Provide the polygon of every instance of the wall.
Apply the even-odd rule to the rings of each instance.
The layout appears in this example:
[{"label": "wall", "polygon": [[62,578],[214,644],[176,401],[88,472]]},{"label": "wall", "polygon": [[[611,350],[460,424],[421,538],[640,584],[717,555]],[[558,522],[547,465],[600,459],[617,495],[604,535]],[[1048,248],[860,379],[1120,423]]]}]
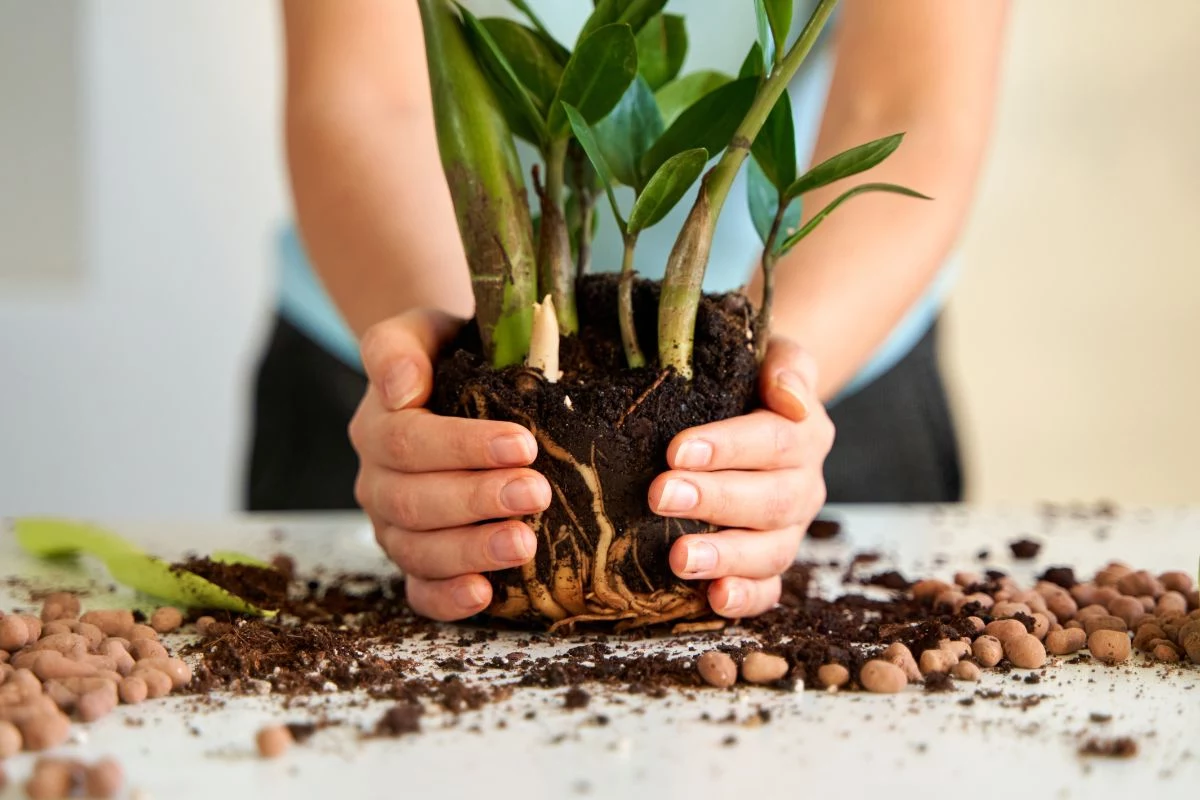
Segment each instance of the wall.
[{"label": "wall", "polygon": [[971,498],[989,502],[1115,498],[1132,504],[1200,501],[1200,371],[1196,368],[1200,329],[1200,277],[1195,248],[1195,221],[1200,214],[1200,151],[1194,146],[1200,125],[1200,5],[1190,0],[1162,0],[1138,10],[1119,0],[1092,0],[1085,4],[1026,1],[1016,3],[1000,118],[988,173],[965,243],[966,273],[949,313],[946,361],[952,371],[967,441]]},{"label": "wall", "polygon": [[[147,516],[212,514],[236,506],[247,377],[270,287],[268,234],[284,212],[284,192],[277,133],[278,37],[274,3],[233,0],[174,0],[164,3],[125,0],[92,0],[73,4],[81,49],[75,89],[81,103],[82,262],[74,280],[46,285],[0,285],[0,513],[46,512]],[[0,27],[20,19],[22,0],[0,0]],[[71,218],[66,213],[47,227],[70,234]],[[69,56],[47,48],[36,53],[46,64]],[[31,94],[46,90],[35,77],[23,84]],[[36,76],[43,64],[34,62],[26,74]]]}]

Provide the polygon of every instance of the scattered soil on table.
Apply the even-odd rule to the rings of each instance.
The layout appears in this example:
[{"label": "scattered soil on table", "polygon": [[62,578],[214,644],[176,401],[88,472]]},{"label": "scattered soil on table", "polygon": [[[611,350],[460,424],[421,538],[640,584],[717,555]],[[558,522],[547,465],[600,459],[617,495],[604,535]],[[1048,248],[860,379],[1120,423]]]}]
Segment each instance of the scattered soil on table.
[{"label": "scattered soil on table", "polygon": [[1079,749],[1079,754],[1083,756],[1091,756],[1111,758],[1132,758],[1138,754],[1138,746],[1136,741],[1129,737],[1119,737],[1115,738],[1088,738]]},{"label": "scattered soil on table", "polygon": [[1041,548],[1041,543],[1028,539],[1021,539],[1010,543],[1009,547],[1014,557],[1021,560],[1028,560],[1036,558],[1040,552]]},{"label": "scattered soil on table", "polygon": [[840,522],[830,519],[816,518],[810,525],[807,531],[807,536],[812,539],[821,540],[831,539],[837,536],[841,533],[842,529]]},{"label": "scattered soil on table", "polygon": [[268,609],[280,609],[286,605],[288,596],[288,576],[275,568],[263,568],[251,565],[216,562],[206,558],[192,557],[174,567],[180,570],[191,572],[254,605]]}]

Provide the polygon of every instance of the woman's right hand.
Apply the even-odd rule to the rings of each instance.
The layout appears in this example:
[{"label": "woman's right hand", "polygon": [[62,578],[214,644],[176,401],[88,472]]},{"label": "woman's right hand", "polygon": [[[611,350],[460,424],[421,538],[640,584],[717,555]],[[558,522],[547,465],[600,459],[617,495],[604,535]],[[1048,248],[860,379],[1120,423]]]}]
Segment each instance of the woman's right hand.
[{"label": "woman's right hand", "polygon": [[531,432],[515,423],[438,416],[423,408],[432,390],[432,362],[440,348],[464,322],[439,311],[417,309],[375,325],[362,338],[361,353],[369,385],[348,429],[361,463],[354,494],[372,521],[379,544],[405,574],[408,601],[417,613],[443,622],[467,618],[485,609],[492,600],[491,583],[480,573],[519,566],[534,557],[538,540],[526,523],[511,518],[535,514],[549,506],[552,490],[543,476],[529,468],[538,450]]}]

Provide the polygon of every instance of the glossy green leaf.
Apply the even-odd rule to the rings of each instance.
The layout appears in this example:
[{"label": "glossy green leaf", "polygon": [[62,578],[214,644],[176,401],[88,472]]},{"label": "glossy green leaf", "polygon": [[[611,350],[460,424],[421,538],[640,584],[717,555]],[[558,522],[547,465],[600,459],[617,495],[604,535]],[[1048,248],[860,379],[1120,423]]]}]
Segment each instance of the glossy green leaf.
[{"label": "glossy green leaf", "polygon": [[761,78],[765,77],[766,73],[763,62],[763,49],[759,43],[755,42],[744,59],[738,73],[738,78],[745,78],[754,76]]},{"label": "glossy green leaf", "polygon": [[563,67],[538,32],[513,21],[502,18],[484,18],[481,22],[511,67],[517,79],[533,98],[543,119],[562,78]]},{"label": "glossy green leaf", "polygon": [[620,228],[624,231],[625,221],[620,212],[613,189],[614,177],[606,161],[601,148],[593,131],[581,113],[571,105],[564,103],[564,109],[573,132],[595,169],[608,197],[614,216]]},{"label": "glossy green leaf", "polygon": [[847,201],[858,195],[870,192],[881,192],[892,193],[920,199],[931,200],[928,196],[899,185],[883,183],[870,183],[861,185],[847,191],[831,202],[807,223],[784,241],[780,247],[780,252],[785,252],[793,247],[810,233],[830,214],[838,207]]},{"label": "glossy green leaf", "polygon": [[845,178],[869,170],[883,161],[898,148],[905,134],[895,134],[853,148],[830,158],[814,167],[787,187],[786,196],[795,197]]},{"label": "glossy green leaf", "polygon": [[562,78],[548,115],[548,127],[554,137],[568,136],[571,127],[563,108],[565,103],[575,107],[589,124],[597,122],[609,113],[621,98],[637,74],[637,52],[635,39],[629,25],[613,24],[598,29],[583,39],[564,68]]},{"label": "glossy green leaf", "polygon": [[275,612],[259,608],[195,574],[179,568],[163,560],[147,554],[136,546],[113,533],[88,524],[53,518],[25,518],[14,521],[14,534],[18,545],[28,553],[40,558],[67,558],[89,555],[103,562],[113,579],[133,589],[170,604],[186,608],[220,609],[263,616],[272,616]]},{"label": "glossy green leaf", "polygon": [[758,53],[764,74],[769,74],[773,65],[775,54],[775,42],[771,29],[770,21],[764,0],[754,0],[757,29],[757,43],[759,47]]},{"label": "glossy green leaf", "polygon": [[570,53],[562,44],[558,42],[528,4],[523,0],[508,0],[512,5],[524,14],[529,21],[544,40],[546,44],[555,55],[560,64],[565,64],[569,57]]},{"label": "glossy green leaf", "polygon": [[593,12],[586,21],[578,37],[578,42],[582,43],[584,38],[604,26],[616,23],[628,24],[636,35],[667,4],[667,0],[600,0],[595,3]]},{"label": "glossy green leaf", "polygon": [[539,110],[531,92],[525,88],[514,69],[487,28],[464,7],[461,11],[467,37],[475,54],[483,64],[490,81],[500,94],[514,103],[535,142],[544,143],[548,137],[544,116]]},{"label": "glossy green leaf", "polygon": [[[752,221],[762,243],[766,245],[778,208],[780,193],[765,174],[755,159],[751,159],[748,166],[747,179],[747,192],[749,209]],[[798,197],[789,203],[776,238],[775,252],[779,252],[781,243],[799,227],[802,209],[801,201]]]},{"label": "glossy green leaf", "polygon": [[764,7],[773,40],[774,52],[778,54],[784,52],[787,46],[787,39],[790,32],[793,16],[794,7],[796,0],[758,0],[758,4]]},{"label": "glossy green leaf", "polygon": [[752,154],[774,186],[782,193],[796,180],[796,145],[792,107],[788,93],[784,92],[768,116],[762,128],[752,144]]},{"label": "glossy green leaf", "polygon": [[670,157],[689,149],[704,148],[712,156],[725,149],[752,105],[759,83],[756,78],[745,78],[723,85],[703,96],[677,117],[651,148],[642,161],[642,174],[653,174]]},{"label": "glossy green leaf", "polygon": [[661,115],[653,93],[645,79],[639,75],[634,80],[611,113],[593,127],[598,143],[608,165],[617,181],[628,186],[641,187],[648,176],[640,173],[640,161],[664,130]]},{"label": "glossy green leaf", "polygon": [[656,90],[675,79],[682,67],[688,47],[687,33],[683,17],[672,14],[659,14],[651,19],[636,37],[639,73],[644,77],[651,88]]},{"label": "glossy green leaf", "polygon": [[701,97],[721,86],[731,82],[732,78],[722,73],[714,71],[697,71],[680,77],[657,90],[655,96],[665,125],[670,126],[684,110],[693,105]]},{"label": "glossy green leaf", "polygon": [[701,174],[709,158],[708,152],[701,147],[679,153],[662,164],[649,180],[637,198],[631,211],[628,223],[628,232],[633,235],[661,221],[687,192]]}]

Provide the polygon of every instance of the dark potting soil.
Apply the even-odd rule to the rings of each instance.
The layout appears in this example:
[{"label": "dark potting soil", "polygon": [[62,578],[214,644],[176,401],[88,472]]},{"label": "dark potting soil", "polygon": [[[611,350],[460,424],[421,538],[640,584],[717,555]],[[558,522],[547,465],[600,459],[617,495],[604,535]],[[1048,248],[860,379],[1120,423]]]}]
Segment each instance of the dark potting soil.
[{"label": "dark potting soil", "polygon": [[288,590],[288,575],[274,568],[265,568],[244,564],[233,564],[213,561],[207,558],[191,557],[174,568],[189,571],[252,604],[266,609],[277,609],[286,606]]},{"label": "dark potting soil", "polygon": [[[668,564],[671,543],[685,533],[712,529],[704,523],[660,517],[649,510],[647,495],[652,480],[667,469],[666,450],[671,439],[683,429],[744,414],[757,403],[757,366],[751,336],[752,310],[744,295],[704,296],[697,315],[692,381],[655,365],[629,370],[622,350],[617,313],[617,276],[586,276],[577,286],[580,333],[562,338],[560,361],[563,378],[548,384],[538,372],[517,366],[495,371],[483,360],[477,327],[467,325],[439,358],[430,408],[439,414],[513,421],[532,430],[540,447],[533,468],[544,474],[554,489],[551,507],[530,522],[540,539],[533,577],[515,568],[490,574],[497,599],[491,611],[499,616],[545,624],[546,618],[616,613],[630,593],[643,599],[654,612],[640,612],[641,621],[657,612],[693,619],[708,613],[701,586],[676,579]],[[633,289],[636,326],[642,351],[652,360],[656,352],[658,283],[638,280]],[[594,510],[593,498],[599,495],[601,510]]]}]

